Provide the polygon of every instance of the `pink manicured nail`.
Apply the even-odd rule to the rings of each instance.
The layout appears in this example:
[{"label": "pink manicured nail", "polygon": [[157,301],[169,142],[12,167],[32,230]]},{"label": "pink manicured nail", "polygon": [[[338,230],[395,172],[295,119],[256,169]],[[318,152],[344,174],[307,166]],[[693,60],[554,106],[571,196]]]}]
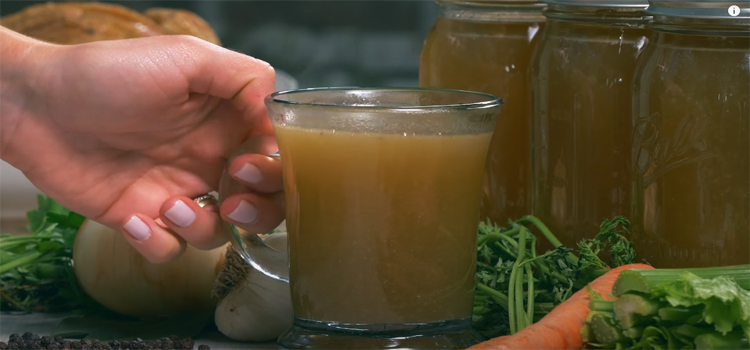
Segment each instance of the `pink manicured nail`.
[{"label": "pink manicured nail", "polygon": [[241,223],[248,224],[254,222],[257,218],[257,210],[254,206],[244,200],[239,202],[240,203],[234,211],[227,215],[231,219]]},{"label": "pink manicured nail", "polygon": [[240,170],[233,174],[238,178],[250,183],[258,183],[264,178],[260,170],[257,166],[247,163],[245,163]]},{"label": "pink manicured nail", "polygon": [[124,226],[125,231],[129,233],[133,238],[139,241],[143,241],[149,238],[151,234],[151,230],[148,225],[136,216],[132,216]]},{"label": "pink manicured nail", "polygon": [[180,200],[177,200],[170,209],[165,212],[165,216],[171,221],[177,225],[181,227],[186,227],[192,224],[196,220],[196,215],[193,211],[187,204]]}]

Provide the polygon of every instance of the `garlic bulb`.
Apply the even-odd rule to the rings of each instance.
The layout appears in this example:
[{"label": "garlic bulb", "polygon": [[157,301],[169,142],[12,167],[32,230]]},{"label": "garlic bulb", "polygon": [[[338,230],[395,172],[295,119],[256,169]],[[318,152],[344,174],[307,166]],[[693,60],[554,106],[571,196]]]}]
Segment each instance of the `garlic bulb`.
[{"label": "garlic bulb", "polygon": [[[220,332],[232,339],[242,341],[266,341],[275,339],[293,323],[293,315],[290,290],[289,284],[270,278],[256,270],[244,261],[232,247],[227,249],[225,266],[215,284],[214,295],[220,299],[215,312],[215,323]],[[287,235],[285,231],[264,236],[265,241],[272,247],[279,250],[286,250]]]},{"label": "garlic bulb", "polygon": [[119,232],[94,221],[86,220],[80,228],[75,241],[73,250],[74,272],[84,291],[95,300],[111,310],[126,315],[137,317],[169,316],[186,311],[202,311],[209,314],[214,311],[216,300],[210,297],[214,281],[223,267],[225,247],[205,251],[189,246],[183,254],[176,259],[162,264],[152,264],[133,248]]}]

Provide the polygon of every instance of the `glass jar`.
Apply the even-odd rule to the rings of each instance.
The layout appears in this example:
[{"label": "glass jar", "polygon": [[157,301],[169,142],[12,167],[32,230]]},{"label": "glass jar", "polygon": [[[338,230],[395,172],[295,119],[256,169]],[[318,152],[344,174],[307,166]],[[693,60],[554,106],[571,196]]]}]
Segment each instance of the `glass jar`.
[{"label": "glass jar", "polygon": [[527,197],[529,136],[528,70],[533,50],[545,19],[541,12],[544,4],[534,1],[497,1],[438,1],[441,9],[440,15],[425,41],[420,60],[420,86],[425,87],[458,89],[489,93],[502,98],[505,103],[501,117],[497,122],[487,160],[481,210],[482,221],[486,218],[503,225],[510,219],[517,219],[529,213]]},{"label": "glass jar", "polygon": [[634,175],[633,200],[633,234],[637,253],[656,267],[688,267],[750,264],[750,1],[735,2],[741,9],[736,17],[729,15],[728,3],[684,0],[678,1],[651,1],[648,12],[654,15],[651,43],[640,59],[635,77],[634,130],[632,159]]},{"label": "glass jar", "polygon": [[[647,44],[647,24],[650,18],[645,14],[646,0],[593,1],[589,0],[558,0],[549,2],[545,13],[547,22],[532,64],[531,78],[532,104],[531,133],[531,213],[540,218],[566,246],[573,247],[583,238],[591,238],[599,232],[599,227],[604,219],[620,215],[626,217],[630,214],[631,192],[630,165],[632,80],[637,58]],[[541,249],[552,248],[545,240],[540,240]]]}]

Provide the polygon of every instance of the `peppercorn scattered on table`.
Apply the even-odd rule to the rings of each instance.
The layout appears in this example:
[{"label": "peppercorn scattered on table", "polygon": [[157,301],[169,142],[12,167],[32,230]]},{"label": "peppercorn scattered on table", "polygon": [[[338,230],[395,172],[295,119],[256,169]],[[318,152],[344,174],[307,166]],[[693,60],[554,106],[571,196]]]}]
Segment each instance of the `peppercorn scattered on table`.
[{"label": "peppercorn scattered on table", "polygon": [[[71,316],[71,314],[44,314],[40,313],[22,314],[0,313],[0,343],[8,344],[12,334],[16,334],[22,338],[25,332],[38,337],[38,341],[42,341],[42,337],[50,335],[58,323],[65,318]],[[193,339],[193,349],[198,349],[202,350],[213,349],[230,350],[235,349],[252,350],[279,349],[274,341],[270,342],[257,343],[237,342],[231,340],[218,332],[210,332]],[[102,344],[101,347],[92,347],[94,342],[91,339],[89,349],[107,349],[114,348],[109,344]],[[143,347],[137,346],[132,348],[147,349],[145,340]],[[71,343],[81,341],[76,339],[70,339]],[[54,336],[48,339],[54,340]],[[122,343],[118,343],[121,349]],[[183,341],[188,339],[178,339]],[[203,348],[199,347],[204,344]],[[155,349],[158,347],[151,347]]]}]

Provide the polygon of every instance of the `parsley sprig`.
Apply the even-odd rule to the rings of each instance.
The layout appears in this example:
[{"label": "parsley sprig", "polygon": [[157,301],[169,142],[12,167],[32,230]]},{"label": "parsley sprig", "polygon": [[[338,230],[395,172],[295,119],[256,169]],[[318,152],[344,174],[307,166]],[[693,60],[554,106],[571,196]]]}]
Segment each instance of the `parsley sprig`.
[{"label": "parsley sprig", "polygon": [[0,311],[48,312],[90,309],[97,304],[81,290],[75,277],[72,265],[72,251],[77,231],[86,218],[65,208],[47,196],[38,195],[38,209],[27,212],[29,235],[0,235]]}]

